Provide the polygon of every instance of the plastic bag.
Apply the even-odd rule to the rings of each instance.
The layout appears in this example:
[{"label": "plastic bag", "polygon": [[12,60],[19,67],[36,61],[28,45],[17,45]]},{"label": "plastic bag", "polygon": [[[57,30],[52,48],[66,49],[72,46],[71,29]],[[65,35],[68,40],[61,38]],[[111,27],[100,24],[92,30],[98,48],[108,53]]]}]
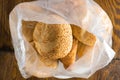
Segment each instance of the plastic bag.
[{"label": "plastic bag", "polygon": [[[20,72],[24,78],[27,78],[31,76],[35,76],[40,78],[43,77],[50,77],[52,76],[58,78],[69,78],[74,77],[87,78],[89,77],[98,70],[102,68],[108,64],[113,58],[115,54],[115,52],[111,49],[112,43],[112,29],[113,27],[109,18],[105,12],[101,9],[99,5],[98,5],[92,0],[40,0],[38,1],[28,2],[22,3],[18,5],[14,8],[10,14],[9,19],[10,27],[13,43],[14,48],[15,52],[15,57],[16,57]],[[24,39],[21,31],[22,21],[22,20],[29,21],[35,21],[49,23],[51,24],[60,23],[58,24],[63,23],[65,22],[58,22],[53,19],[52,19],[51,15],[56,15],[61,17],[66,20],[69,24],[74,24],[78,25],[82,28],[94,34],[97,38],[97,40],[93,48],[73,64],[71,65],[69,69],[65,69],[62,64],[63,63],[59,62],[59,67],[58,65],[57,69],[52,69],[44,66],[38,58],[37,54],[33,47]]]}]

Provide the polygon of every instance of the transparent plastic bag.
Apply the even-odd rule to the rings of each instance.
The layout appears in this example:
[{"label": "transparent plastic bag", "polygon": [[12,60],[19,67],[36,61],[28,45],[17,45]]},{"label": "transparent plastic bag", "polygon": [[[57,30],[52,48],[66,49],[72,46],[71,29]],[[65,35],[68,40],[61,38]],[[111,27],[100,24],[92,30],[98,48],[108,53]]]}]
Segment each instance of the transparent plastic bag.
[{"label": "transparent plastic bag", "polygon": [[[115,54],[115,52],[111,49],[112,43],[112,29],[113,27],[111,22],[109,18],[106,13],[102,10],[99,5],[98,5],[92,0],[37,0],[39,1],[28,2],[22,3],[18,5],[14,8],[10,14],[9,19],[10,27],[12,38],[14,48],[15,52],[15,57],[16,57],[20,72],[24,78],[27,78],[31,76],[35,76],[40,78],[43,77],[50,77],[52,76],[58,78],[69,78],[74,77],[87,78],[89,77],[98,70],[102,68],[108,64],[113,58]],[[68,68],[66,69],[64,68],[62,63],[60,61],[58,66],[56,69],[52,69],[44,66],[38,58],[38,56],[36,52],[32,46],[24,39],[21,30],[22,24],[22,20],[29,21],[34,21],[43,22],[51,24],[55,24],[55,23],[59,24],[64,23],[66,22],[58,22],[54,20],[51,16],[52,15],[56,15],[61,17],[66,20],[69,24],[73,24],[78,25],[82,28],[86,30],[91,33],[92,33],[96,36],[97,40],[93,48],[87,52],[86,52],[84,56],[83,56]]]}]

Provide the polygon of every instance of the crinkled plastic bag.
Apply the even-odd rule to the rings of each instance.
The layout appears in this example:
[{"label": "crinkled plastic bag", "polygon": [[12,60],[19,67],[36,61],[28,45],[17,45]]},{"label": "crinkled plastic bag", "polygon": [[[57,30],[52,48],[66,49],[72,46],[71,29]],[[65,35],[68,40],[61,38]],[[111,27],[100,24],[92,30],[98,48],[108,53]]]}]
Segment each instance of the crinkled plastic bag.
[{"label": "crinkled plastic bag", "polygon": [[[39,1],[28,2],[22,3],[18,5],[14,8],[10,14],[9,18],[10,26],[11,33],[14,47],[15,53],[15,57],[16,57],[20,72],[24,78],[27,78],[31,76],[35,76],[40,78],[43,77],[50,77],[52,76],[58,78],[69,78],[74,77],[87,78],[89,77],[98,70],[102,68],[108,64],[113,58],[115,54],[115,52],[111,49],[112,43],[112,29],[113,27],[111,22],[109,18],[106,13],[102,10],[102,8],[92,0],[37,0]],[[60,61],[58,66],[56,69],[52,69],[44,66],[42,62],[39,59],[36,52],[32,46],[24,39],[21,31],[22,25],[22,20],[29,21],[35,21],[49,23],[53,24],[56,23],[65,23],[63,22],[58,22],[53,19],[52,19],[51,15],[56,15],[61,17],[66,20],[69,24],[75,24],[88,31],[89,32],[93,33],[97,38],[97,40],[93,48],[78,60],[67,69],[64,68],[62,63]]]}]

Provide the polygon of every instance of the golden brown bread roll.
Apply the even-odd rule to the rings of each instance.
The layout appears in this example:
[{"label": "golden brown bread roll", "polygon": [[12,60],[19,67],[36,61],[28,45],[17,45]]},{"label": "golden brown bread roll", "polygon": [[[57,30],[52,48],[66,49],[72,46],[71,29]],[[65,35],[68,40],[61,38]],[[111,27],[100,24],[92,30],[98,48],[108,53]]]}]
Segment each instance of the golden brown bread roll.
[{"label": "golden brown bread roll", "polygon": [[90,52],[88,51],[92,49],[90,48],[93,48],[93,46],[89,46],[78,41],[77,56],[79,58],[81,58],[86,52]]},{"label": "golden brown bread roll", "polygon": [[76,58],[77,47],[78,45],[78,40],[74,38],[73,41],[72,49],[71,50],[68,54],[68,55],[63,58],[60,59],[66,69],[68,67],[75,62]]},{"label": "golden brown bread roll", "polygon": [[83,56],[85,51],[87,47],[88,46],[80,42],[78,42],[77,55],[78,59],[79,58]]},{"label": "golden brown bread roll", "polygon": [[71,23],[72,32],[75,37],[76,38],[82,43],[89,46],[93,46],[94,45],[96,41],[96,37],[91,33],[90,33],[87,31],[83,29],[82,30],[79,26],[72,24]]},{"label": "golden brown bread roll", "polygon": [[33,35],[32,37],[34,29],[37,22],[35,21],[22,21],[22,32],[25,37],[28,42],[29,40],[29,42],[33,40]]},{"label": "golden brown bread roll", "polygon": [[[54,60],[47,58],[49,57],[42,56],[36,51],[38,54],[38,56],[41,62],[43,62],[44,65],[51,68],[57,68],[58,64],[58,60]],[[36,50],[34,42],[33,41],[29,43],[33,46],[33,48]]]},{"label": "golden brown bread roll", "polygon": [[48,57],[42,56],[38,54],[40,61],[42,61],[45,65],[46,66],[52,68],[57,68],[58,64],[58,60],[49,59]]},{"label": "golden brown bread roll", "polygon": [[35,47],[37,51],[38,51],[41,56],[46,56],[50,58],[51,59],[57,59],[65,57],[70,51],[72,47],[72,33],[71,26],[68,24],[48,24],[40,22],[38,23],[37,24],[33,33],[33,39],[35,43]]}]

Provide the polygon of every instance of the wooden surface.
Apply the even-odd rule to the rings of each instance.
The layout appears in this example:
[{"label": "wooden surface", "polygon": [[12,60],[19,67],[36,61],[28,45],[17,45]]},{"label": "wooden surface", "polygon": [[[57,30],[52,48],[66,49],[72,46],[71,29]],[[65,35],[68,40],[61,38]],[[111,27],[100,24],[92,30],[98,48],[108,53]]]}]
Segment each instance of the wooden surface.
[{"label": "wooden surface", "polygon": [[[10,12],[16,4],[26,1],[31,1],[29,0],[0,0],[0,80],[25,80],[20,74],[13,51],[11,52],[12,47],[11,46],[11,39],[9,29],[8,16]],[[113,44],[112,48],[116,51],[116,55],[112,62],[109,65],[102,69],[98,71],[92,76],[87,80],[119,80],[120,80],[120,0],[95,0],[107,13],[111,19],[114,27],[113,30]],[[26,80],[60,80],[58,79],[52,78],[40,79],[33,77]],[[87,79],[83,79],[74,78],[70,79],[68,80],[85,80]]]}]

